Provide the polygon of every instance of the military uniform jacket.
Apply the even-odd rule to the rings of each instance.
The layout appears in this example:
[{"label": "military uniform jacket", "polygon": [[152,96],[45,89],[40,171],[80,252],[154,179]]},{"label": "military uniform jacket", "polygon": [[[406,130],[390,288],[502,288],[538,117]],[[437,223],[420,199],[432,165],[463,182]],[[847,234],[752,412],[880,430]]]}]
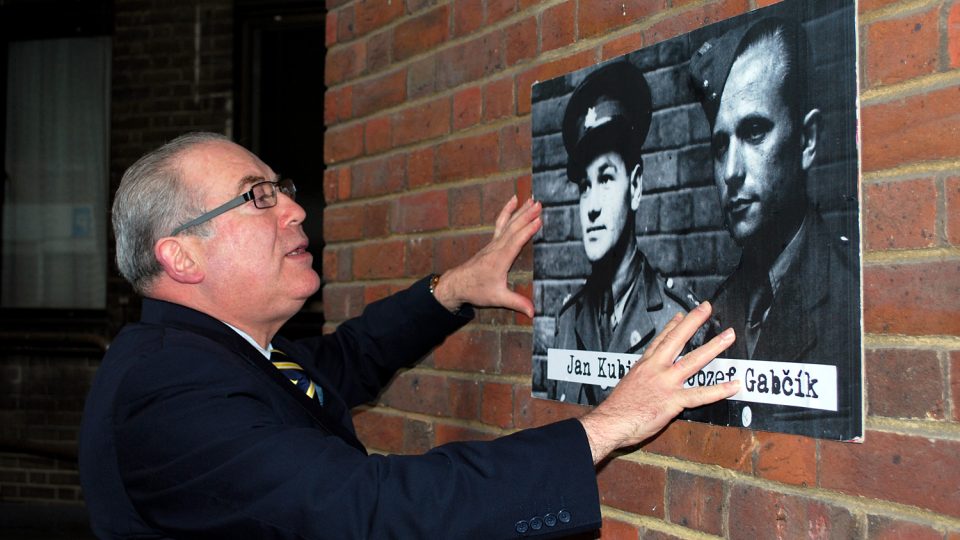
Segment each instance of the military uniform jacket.
[{"label": "military uniform jacket", "polygon": [[684,418],[708,421],[722,425],[743,426],[748,419],[750,428],[801,434],[839,440],[849,438],[852,433],[860,433],[861,415],[860,391],[861,385],[861,349],[858,257],[849,240],[831,232],[818,214],[812,210],[805,218],[809,228],[793,264],[784,275],[761,329],[752,358],[748,356],[744,335],[749,295],[755,285],[754,272],[738,267],[718,290],[713,301],[713,314],[708,338],[730,326],[738,333],[738,340],[721,357],[733,358],[837,365],[838,371],[838,412],[728,400],[684,413]]},{"label": "military uniform jacket", "polygon": [[333,334],[293,342],[276,336],[272,344],[300,363],[324,392],[324,406],[307,397],[241,336],[212,317],[176,304],[145,299],[141,323],[129,325],[114,340],[96,376],[86,404],[81,432],[79,461],[82,485],[94,532],[101,538],[279,538],[314,539],[501,538],[562,535],[599,527],[601,519],[595,473],[585,432],[577,420],[568,420],[490,441],[450,443],[418,456],[368,455],[355,435],[349,408],[373,400],[398,368],[409,365],[470,319],[447,312],[428,291],[428,280],[421,280],[409,289],[368,306],[360,317],[343,322]]},{"label": "military uniform jacket", "polygon": [[[638,249],[633,263],[634,286],[630,291],[619,324],[611,331],[601,328],[610,324],[608,318],[601,315],[602,295],[609,284],[596,283],[589,277],[585,285],[565,302],[558,315],[554,344],[554,348],[592,351],[640,354],[661,329],[679,312],[686,313],[694,304],[694,297],[688,292],[680,294],[681,287],[671,279],[664,280],[649,264]],[[558,381],[553,398],[561,401],[596,405],[604,399],[613,389],[564,381]],[[609,331],[610,343],[604,347],[601,337],[603,331]]]}]

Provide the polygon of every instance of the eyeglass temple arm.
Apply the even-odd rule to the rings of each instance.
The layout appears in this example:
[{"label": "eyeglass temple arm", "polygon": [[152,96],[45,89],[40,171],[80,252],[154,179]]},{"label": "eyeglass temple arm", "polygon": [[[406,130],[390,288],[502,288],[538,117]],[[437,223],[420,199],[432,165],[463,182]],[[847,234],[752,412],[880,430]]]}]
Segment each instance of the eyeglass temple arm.
[{"label": "eyeglass temple arm", "polygon": [[185,223],[177,227],[169,236],[175,236],[181,232],[194,226],[201,224],[214,218],[250,200],[253,196],[248,192],[226,203],[215,209]]}]

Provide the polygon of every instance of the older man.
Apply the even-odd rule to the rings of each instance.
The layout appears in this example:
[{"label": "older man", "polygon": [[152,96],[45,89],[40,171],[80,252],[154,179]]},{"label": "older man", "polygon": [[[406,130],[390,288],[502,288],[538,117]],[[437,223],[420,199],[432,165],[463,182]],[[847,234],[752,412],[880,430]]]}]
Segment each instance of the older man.
[{"label": "older man", "polygon": [[124,174],[113,208],[119,269],[144,298],[142,322],[126,326],[114,341],[96,377],[85,407],[80,448],[81,479],[94,531],[103,538],[499,538],[511,536],[567,534],[599,526],[600,512],[593,466],[615,448],[636,443],[655,433],[683,408],[716,400],[736,391],[735,385],[683,391],[682,380],[734,341],[731,331],[690,355],[679,367],[670,363],[683,343],[709,315],[709,307],[672,322],[648,364],[624,380],[623,389],[590,415],[524,431],[494,441],[447,444],[420,456],[368,455],[355,434],[349,408],[373,399],[399,367],[409,366],[470,319],[473,306],[508,307],[532,316],[531,301],[507,289],[506,276],[519,251],[539,227],[540,204],[511,200],[498,217],[492,241],[463,265],[421,280],[406,290],[368,306],[360,317],[341,324],[334,334],[292,342],[276,332],[320,286],[302,228],[305,212],[295,201],[296,187],[243,148],[218,135],[190,133],[143,157]]},{"label": "older man", "polygon": [[729,31],[716,40],[706,42],[690,61],[690,70],[711,127],[714,178],[724,221],[733,240],[743,249],[739,266],[714,294],[714,317],[718,327],[735,327],[741,339],[724,355],[733,358],[828,364],[838,367],[838,408],[837,412],[730,401],[687,414],[721,423],[840,439],[860,434],[860,359],[858,253],[848,236],[829,230],[807,192],[807,177],[817,155],[821,129],[821,112],[807,103],[808,46],[803,28],[795,19],[763,18]]},{"label": "older man", "polygon": [[[641,152],[651,121],[652,106],[649,86],[639,69],[626,61],[614,61],[590,73],[573,92],[565,110],[563,122],[563,139],[568,156],[567,179],[577,185],[580,195],[578,206],[584,252],[591,265],[591,272],[584,285],[566,300],[557,315],[554,348],[623,353],[640,353],[677,312],[686,312],[694,306],[693,298],[680,293],[681,287],[671,279],[663,279],[638,248],[636,236],[636,215],[643,193],[643,164]],[[559,380],[549,397],[562,401],[596,405],[608,396],[612,389]]]}]

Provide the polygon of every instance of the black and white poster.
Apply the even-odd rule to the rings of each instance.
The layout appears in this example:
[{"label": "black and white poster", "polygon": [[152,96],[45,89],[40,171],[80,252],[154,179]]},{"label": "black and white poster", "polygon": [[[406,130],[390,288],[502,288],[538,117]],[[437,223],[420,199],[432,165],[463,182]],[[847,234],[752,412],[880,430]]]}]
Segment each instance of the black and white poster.
[{"label": "black and white poster", "polygon": [[788,0],[533,86],[532,98],[533,192],[544,205],[544,226],[534,241],[534,291],[535,307],[532,382],[534,397],[590,405],[602,402],[672,316],[708,299],[714,307],[712,320],[693,338],[691,348],[731,326],[737,332],[736,344],[686,383],[691,386],[741,379],[743,389],[729,400],[683,413],[684,419],[855,442],[863,436],[860,212],[858,186],[856,28],[855,3]]}]

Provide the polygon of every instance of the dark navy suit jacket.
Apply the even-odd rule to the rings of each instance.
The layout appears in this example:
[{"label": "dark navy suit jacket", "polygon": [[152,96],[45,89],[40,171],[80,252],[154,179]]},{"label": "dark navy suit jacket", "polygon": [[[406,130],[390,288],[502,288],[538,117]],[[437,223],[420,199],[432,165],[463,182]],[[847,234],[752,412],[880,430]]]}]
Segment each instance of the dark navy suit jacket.
[{"label": "dark navy suit jacket", "polygon": [[176,304],[145,299],[141,323],[126,326],[112,344],[95,379],[85,407],[80,444],[81,481],[95,534],[104,538],[499,538],[563,535],[599,527],[600,513],[596,479],[584,430],[577,420],[568,420],[489,441],[446,444],[419,456],[368,455],[355,435],[349,408],[373,400],[397,369],[413,363],[470,319],[448,313],[430,294],[423,279],[409,289],[368,306],[360,317],[341,324],[333,334],[294,342],[276,336],[272,344],[297,360],[324,390],[324,407],[309,399],[236,332],[211,317]]}]

